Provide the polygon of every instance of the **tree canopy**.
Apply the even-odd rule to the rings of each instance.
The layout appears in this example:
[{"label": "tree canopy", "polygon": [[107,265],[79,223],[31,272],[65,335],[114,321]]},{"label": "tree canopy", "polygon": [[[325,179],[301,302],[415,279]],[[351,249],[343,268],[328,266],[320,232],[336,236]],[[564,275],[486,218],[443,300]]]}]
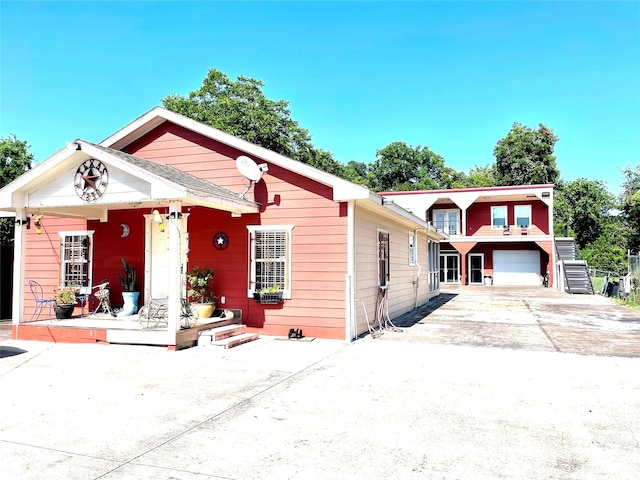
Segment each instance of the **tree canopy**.
[{"label": "tree canopy", "polygon": [[332,158],[332,154],[323,150],[316,149],[312,143],[310,133],[290,117],[289,102],[282,100],[273,101],[267,98],[262,91],[264,85],[262,81],[242,76],[233,81],[224,73],[214,69],[210,69],[200,88],[190,92],[187,97],[176,94],[165,97],[162,101],[164,107],[171,110],[288,157],[317,167],[325,171],[339,175],[343,174],[343,166]]},{"label": "tree canopy", "polygon": [[505,185],[555,184],[560,176],[556,164],[556,159],[554,155],[554,147],[559,138],[548,128],[542,124],[535,130],[516,122],[506,136],[498,141],[494,149],[494,155],[496,159],[495,171],[498,184]]},{"label": "tree canopy", "polygon": [[628,167],[622,172],[624,180],[623,183],[623,192],[621,198],[621,205],[625,222],[629,230],[629,235],[627,244],[627,248],[636,251],[640,250],[640,164],[634,168]]},{"label": "tree canopy", "polygon": [[[33,154],[29,152],[30,145],[25,141],[21,141],[13,133],[7,137],[0,138],[0,188],[5,186],[31,168],[34,160]],[[0,244],[5,244],[10,242],[14,238],[13,223],[6,219],[0,219]]]},{"label": "tree canopy", "polygon": [[600,180],[589,180],[584,177],[573,181],[559,183],[556,188],[555,211],[556,235],[565,225],[575,236],[577,245],[582,248],[598,239],[604,230],[604,223],[609,211],[614,205],[614,198],[608,191],[605,185]]},{"label": "tree canopy", "polygon": [[394,142],[376,152],[377,157],[370,169],[372,176],[374,190],[380,191],[431,190],[441,188],[445,170],[444,160],[441,156],[422,146],[412,147],[403,142]]}]

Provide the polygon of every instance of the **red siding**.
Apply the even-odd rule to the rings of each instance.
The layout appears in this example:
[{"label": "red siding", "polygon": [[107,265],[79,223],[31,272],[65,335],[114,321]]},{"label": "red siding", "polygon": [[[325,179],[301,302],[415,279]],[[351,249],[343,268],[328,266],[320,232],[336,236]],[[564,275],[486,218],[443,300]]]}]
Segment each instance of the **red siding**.
[{"label": "red siding", "polygon": [[548,208],[542,201],[523,201],[521,202],[476,203],[470,206],[467,211],[467,230],[466,235],[470,236],[476,233],[482,226],[491,225],[491,206],[507,206],[508,222],[510,226],[515,224],[514,209],[515,205],[532,205],[532,224],[541,229],[545,234],[549,234],[548,215]]},{"label": "red siding", "polygon": [[[41,221],[42,233],[37,235],[33,220],[30,228],[26,229],[25,266],[24,302],[24,320],[28,322],[35,308],[35,301],[29,289],[29,281],[34,280],[41,284],[45,298],[53,298],[56,289],[60,284],[60,231],[81,230],[86,230],[86,222],[82,220],[65,218],[50,217],[44,216]],[[42,320],[47,318],[48,309],[44,309],[38,318]],[[78,308],[76,313],[80,313]]]},{"label": "red siding", "polygon": [[[136,286],[139,292],[143,290],[144,282],[144,244],[145,220],[143,215],[150,212],[144,210],[134,209],[126,210],[110,210],[108,222],[88,221],[88,230],[95,230],[94,241],[93,285],[100,284],[105,280],[109,280],[110,294],[110,300],[113,305],[122,305],[122,289],[119,277],[124,271],[121,259],[124,258],[136,271]],[[130,233],[127,237],[122,237],[123,228],[120,224],[128,224]]]},{"label": "red siding", "polygon": [[[193,207],[189,219],[190,243],[189,266],[211,266],[215,271],[213,285],[216,296],[226,296],[225,308],[242,308],[244,321],[248,326],[261,328],[265,334],[286,335],[290,328],[303,328],[304,335],[342,339],[345,335],[345,277],[347,266],[346,246],[347,240],[347,219],[341,206],[331,200],[332,192],[330,188],[270,163],[269,171],[246,196],[262,204],[261,213],[234,218],[228,213]],[[235,165],[235,158],[244,153],[175,125],[165,123],[126,148],[127,152],[146,159],[170,165],[238,193],[245,191],[246,181],[239,174]],[[292,298],[279,305],[260,305],[247,297],[248,281],[248,233],[246,225],[268,225],[293,224],[292,245]],[[213,234],[224,231],[229,237],[229,246],[224,250],[216,250],[212,244]],[[254,157],[256,163],[266,163]]]}]

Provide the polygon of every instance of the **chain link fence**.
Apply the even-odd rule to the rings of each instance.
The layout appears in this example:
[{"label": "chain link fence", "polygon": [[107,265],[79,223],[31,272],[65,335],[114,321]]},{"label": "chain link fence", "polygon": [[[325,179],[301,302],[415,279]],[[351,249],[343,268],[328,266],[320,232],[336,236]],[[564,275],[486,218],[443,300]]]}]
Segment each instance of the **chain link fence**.
[{"label": "chain link fence", "polygon": [[626,272],[617,272],[591,267],[589,269],[589,275],[595,292],[605,295],[622,299],[626,301],[637,305],[640,304],[640,252],[636,253],[628,252],[628,267]]}]

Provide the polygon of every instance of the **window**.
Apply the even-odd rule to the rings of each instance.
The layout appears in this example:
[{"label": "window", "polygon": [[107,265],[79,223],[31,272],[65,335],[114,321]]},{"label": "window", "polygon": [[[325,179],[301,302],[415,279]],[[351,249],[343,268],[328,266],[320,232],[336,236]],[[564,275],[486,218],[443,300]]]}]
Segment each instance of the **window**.
[{"label": "window", "polygon": [[416,232],[409,232],[409,257],[408,259],[409,265],[415,265],[417,262],[417,236]]},{"label": "window", "polygon": [[79,231],[75,232],[60,232],[60,286],[77,286],[81,287],[81,293],[91,293],[92,281],[92,268],[93,246],[92,248],[93,231]]},{"label": "window", "polygon": [[507,217],[507,206],[491,206],[492,226],[494,228],[502,228],[508,226]]},{"label": "window", "polygon": [[449,235],[455,235],[460,234],[460,230],[459,211],[456,209],[434,209],[433,213],[434,225],[438,231],[443,232]]},{"label": "window", "polygon": [[531,224],[531,205],[516,205],[514,208],[515,218],[516,222],[516,226],[523,228],[528,228]]},{"label": "window", "polygon": [[293,226],[248,226],[250,238],[250,275],[249,296],[253,296],[253,293],[265,290],[283,290],[283,298],[291,298],[290,276],[291,272],[291,235]]},{"label": "window", "polygon": [[389,246],[389,233],[382,230],[378,230],[378,282],[380,287],[388,287],[390,275]]}]

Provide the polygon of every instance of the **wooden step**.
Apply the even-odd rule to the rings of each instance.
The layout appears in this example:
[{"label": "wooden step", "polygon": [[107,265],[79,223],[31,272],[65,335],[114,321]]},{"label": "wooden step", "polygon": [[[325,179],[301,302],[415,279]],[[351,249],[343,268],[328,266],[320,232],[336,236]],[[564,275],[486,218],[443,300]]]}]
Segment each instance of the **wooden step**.
[{"label": "wooden step", "polygon": [[212,346],[216,346],[223,347],[227,349],[253,341],[259,338],[259,333],[244,333],[242,334],[236,335],[226,338],[222,340],[215,341],[211,343]]},{"label": "wooden step", "polygon": [[198,334],[198,344],[204,343],[207,344],[211,344],[212,342],[222,340],[231,336],[243,334],[246,330],[246,326],[242,324],[231,324],[202,330]]}]

